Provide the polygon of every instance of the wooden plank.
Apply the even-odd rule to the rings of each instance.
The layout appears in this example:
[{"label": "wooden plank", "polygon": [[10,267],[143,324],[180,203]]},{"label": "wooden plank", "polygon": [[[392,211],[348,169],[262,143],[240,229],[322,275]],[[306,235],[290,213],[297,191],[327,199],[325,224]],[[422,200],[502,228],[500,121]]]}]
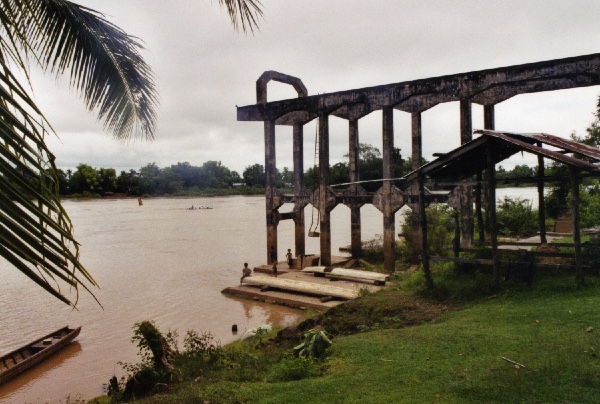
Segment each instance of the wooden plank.
[{"label": "wooden plank", "polygon": [[306,267],[301,271],[304,272],[319,274],[323,274],[326,276],[334,277],[342,279],[353,279],[366,281],[381,282],[385,283],[389,279],[389,275],[381,273],[367,271],[354,269],[340,268],[332,268],[328,271],[325,266],[316,266],[312,267]]},{"label": "wooden plank", "polygon": [[389,280],[389,275],[381,273],[353,269],[339,268],[333,268],[330,273],[333,277],[333,275],[340,277],[346,277],[360,279],[375,281],[380,281],[384,282]]},{"label": "wooden plank", "polygon": [[267,286],[284,290],[287,290],[315,295],[337,297],[347,299],[353,299],[358,297],[359,290],[353,289],[349,289],[321,284],[309,282],[262,276],[252,276],[244,279],[244,284],[259,286]]},{"label": "wooden plank", "polygon": [[324,266],[309,266],[305,267],[301,270],[302,272],[315,273],[324,273],[326,267]]}]

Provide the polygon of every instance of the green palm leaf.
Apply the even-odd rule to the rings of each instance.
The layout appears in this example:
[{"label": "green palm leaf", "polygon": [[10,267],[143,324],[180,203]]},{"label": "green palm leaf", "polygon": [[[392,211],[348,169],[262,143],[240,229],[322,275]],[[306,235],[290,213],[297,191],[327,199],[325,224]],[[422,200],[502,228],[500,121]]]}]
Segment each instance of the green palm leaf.
[{"label": "green palm leaf", "polygon": [[[90,288],[98,285],[79,261],[78,245],[73,236],[72,224],[60,202],[58,191],[58,176],[54,157],[45,144],[45,136],[53,133],[50,125],[13,72],[19,69],[28,81],[26,61],[31,57],[44,68],[60,76],[69,71],[71,84],[82,97],[88,109],[97,111],[99,120],[119,140],[129,139],[133,134],[153,140],[158,99],[151,70],[139,54],[143,48],[140,42],[106,20],[102,14],[65,0],[0,0],[0,255],[18,270],[51,294],[67,304],[76,305],[80,286],[92,294]],[[262,13],[259,0],[219,0],[219,4],[226,7],[234,28],[253,31]],[[76,299],[68,299],[62,288],[75,289]]]}]

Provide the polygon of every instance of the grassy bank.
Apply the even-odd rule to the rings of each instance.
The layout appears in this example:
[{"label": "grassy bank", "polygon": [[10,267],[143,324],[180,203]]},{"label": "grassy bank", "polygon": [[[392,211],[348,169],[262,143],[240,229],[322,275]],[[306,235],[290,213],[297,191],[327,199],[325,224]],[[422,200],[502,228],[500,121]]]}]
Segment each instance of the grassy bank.
[{"label": "grassy bank", "polygon": [[[407,275],[402,282],[380,293],[370,294],[309,319],[297,328],[274,338],[265,336],[224,347],[218,355],[199,357],[178,364],[184,368],[183,382],[167,388],[166,392],[141,400],[150,403],[325,403],[454,402],[595,402],[600,384],[600,362],[596,353],[600,350],[600,279],[588,277],[589,287],[577,289],[572,274],[560,274],[538,279],[532,290],[521,284],[504,284],[504,291],[491,295],[486,292],[485,275],[457,274],[447,268],[437,273],[438,284],[444,284],[433,293],[423,296],[421,275]],[[298,333],[319,325],[334,336],[325,360],[294,358],[290,349],[300,341]]]}]

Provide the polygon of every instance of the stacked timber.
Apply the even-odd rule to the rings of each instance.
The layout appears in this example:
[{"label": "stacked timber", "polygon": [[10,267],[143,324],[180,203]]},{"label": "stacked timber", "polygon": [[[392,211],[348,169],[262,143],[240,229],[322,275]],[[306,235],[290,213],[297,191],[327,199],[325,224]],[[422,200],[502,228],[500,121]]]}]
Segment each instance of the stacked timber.
[{"label": "stacked timber", "polygon": [[264,276],[252,276],[243,279],[244,284],[272,288],[320,296],[328,296],[345,299],[352,299],[357,298],[360,290],[339,287],[310,282],[279,278]]},{"label": "stacked timber", "polygon": [[336,268],[320,266],[305,267],[301,272],[305,272],[327,276],[333,278],[369,282],[373,282],[378,285],[385,285],[386,281],[389,280],[389,276],[385,274],[360,270],[343,268]]}]

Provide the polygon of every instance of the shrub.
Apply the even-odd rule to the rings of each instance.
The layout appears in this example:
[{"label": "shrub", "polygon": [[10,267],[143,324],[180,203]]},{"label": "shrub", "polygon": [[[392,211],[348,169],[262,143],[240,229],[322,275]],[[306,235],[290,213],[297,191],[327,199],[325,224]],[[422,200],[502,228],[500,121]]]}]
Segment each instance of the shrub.
[{"label": "shrub", "polygon": [[[442,204],[431,204],[426,209],[428,249],[430,255],[437,255],[446,256],[451,247],[454,236],[454,229],[453,210],[450,206]],[[404,239],[402,246],[400,255],[405,259],[409,259],[412,255],[413,245],[412,211],[408,210],[404,212],[404,221],[401,228]]]},{"label": "shrub", "polygon": [[538,229],[538,217],[537,210],[533,209],[530,201],[519,197],[515,198],[505,197],[503,201],[498,205],[497,216],[498,232],[503,235],[508,236],[530,236],[536,233]]},{"label": "shrub", "polygon": [[324,330],[319,331],[312,329],[305,333],[305,340],[293,349],[296,356],[303,357],[307,357],[322,358],[324,355],[326,350],[332,343],[327,334]]}]

